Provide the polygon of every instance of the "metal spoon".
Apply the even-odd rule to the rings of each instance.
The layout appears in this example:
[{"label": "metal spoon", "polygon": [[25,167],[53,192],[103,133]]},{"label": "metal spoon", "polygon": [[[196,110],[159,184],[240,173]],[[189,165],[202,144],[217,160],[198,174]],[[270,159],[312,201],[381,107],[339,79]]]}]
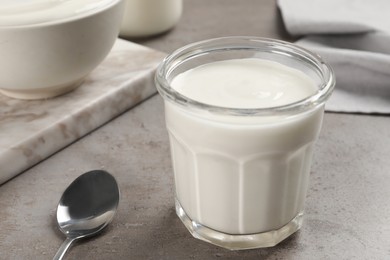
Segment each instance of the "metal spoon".
[{"label": "metal spoon", "polygon": [[110,223],[114,216],[119,202],[119,189],[115,178],[107,172],[100,170],[94,170],[83,174],[74,180],[64,192],[59,202],[57,209],[57,220],[60,230],[65,234],[67,238],[62,244],[57,253],[53,259],[62,259],[70,245],[77,239],[95,235],[101,231],[106,225]]}]

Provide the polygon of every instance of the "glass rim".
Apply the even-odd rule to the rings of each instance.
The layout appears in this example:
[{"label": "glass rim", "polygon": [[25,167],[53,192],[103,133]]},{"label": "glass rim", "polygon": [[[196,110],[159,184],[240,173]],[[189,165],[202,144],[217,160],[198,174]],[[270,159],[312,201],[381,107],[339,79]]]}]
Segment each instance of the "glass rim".
[{"label": "glass rim", "polygon": [[[164,58],[158,67],[155,76],[155,81],[157,89],[162,97],[180,105],[186,107],[191,107],[219,114],[243,116],[272,115],[283,113],[289,114],[307,110],[324,103],[330,97],[335,85],[335,77],[333,69],[318,55],[304,48],[288,42],[269,38],[241,36],[231,36],[227,37],[214,38],[197,42],[181,47]],[[295,102],[283,105],[271,107],[251,108],[239,108],[219,106],[203,103],[192,99],[180,93],[171,87],[167,77],[175,68],[188,59],[203,55],[212,52],[220,51],[239,50],[245,49],[249,50],[265,52],[263,48],[268,48],[275,53],[283,51],[285,55],[295,56],[311,65],[321,76],[322,82],[316,92],[305,98]]]}]

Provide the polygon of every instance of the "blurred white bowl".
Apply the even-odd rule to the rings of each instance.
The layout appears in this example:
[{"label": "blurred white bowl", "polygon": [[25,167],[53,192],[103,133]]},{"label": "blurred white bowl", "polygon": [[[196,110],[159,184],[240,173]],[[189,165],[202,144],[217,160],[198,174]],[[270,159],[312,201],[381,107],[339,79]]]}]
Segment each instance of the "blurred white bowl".
[{"label": "blurred white bowl", "polygon": [[94,10],[81,15],[72,15],[68,17],[44,22],[12,25],[0,22],[0,93],[12,97],[22,99],[38,99],[54,97],[66,93],[79,86],[87,74],[102,62],[111,49],[118,35],[124,8],[124,0],[104,0],[105,5]]}]

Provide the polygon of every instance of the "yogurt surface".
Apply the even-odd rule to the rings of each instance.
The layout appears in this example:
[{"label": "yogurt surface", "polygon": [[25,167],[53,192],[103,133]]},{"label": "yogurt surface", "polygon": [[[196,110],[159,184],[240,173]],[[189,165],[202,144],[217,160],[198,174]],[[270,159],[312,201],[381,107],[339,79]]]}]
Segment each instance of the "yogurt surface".
[{"label": "yogurt surface", "polygon": [[87,15],[98,11],[108,6],[111,4],[120,0],[0,0],[0,26],[17,26],[38,24],[77,17]]},{"label": "yogurt surface", "polygon": [[199,102],[215,106],[235,108],[263,108],[280,106],[293,103],[303,99],[315,93],[316,87],[314,83],[308,76],[297,70],[281,64],[271,61],[252,58],[236,59],[213,62],[195,68],[185,72],[175,77],[171,84],[174,89],[183,95]]}]

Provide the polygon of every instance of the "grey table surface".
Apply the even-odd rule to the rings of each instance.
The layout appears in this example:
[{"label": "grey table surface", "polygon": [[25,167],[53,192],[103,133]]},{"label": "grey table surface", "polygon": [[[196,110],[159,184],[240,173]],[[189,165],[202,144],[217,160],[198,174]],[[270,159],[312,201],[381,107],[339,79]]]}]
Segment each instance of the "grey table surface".
[{"label": "grey table surface", "polygon": [[[67,259],[390,259],[390,118],[385,116],[341,114],[326,113],[321,134],[316,146],[307,200],[305,221],[302,229],[276,247],[242,251],[229,251],[192,238],[174,212],[174,191],[168,139],[164,124],[163,103],[160,97],[156,95],[118,117],[13,179],[0,186],[0,259],[51,259],[64,239],[63,235],[58,231],[55,220],[55,212],[58,201],[65,187],[83,172],[93,169],[105,169],[112,173],[118,180],[122,194],[118,212],[110,226],[101,235],[76,244],[67,255]],[[178,25],[166,34],[151,38],[134,40],[139,43],[168,53],[185,44],[208,38],[232,35],[251,35],[291,40],[285,31],[274,1],[270,0],[185,0],[183,17]]]}]

